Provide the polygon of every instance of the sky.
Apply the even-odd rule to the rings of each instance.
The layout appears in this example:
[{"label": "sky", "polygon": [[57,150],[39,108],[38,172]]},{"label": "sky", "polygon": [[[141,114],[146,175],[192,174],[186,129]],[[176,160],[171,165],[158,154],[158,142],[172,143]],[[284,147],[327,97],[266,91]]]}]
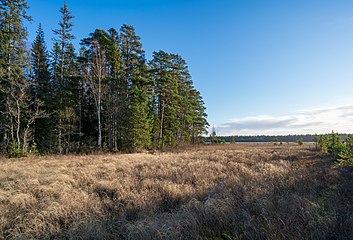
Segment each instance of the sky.
[{"label": "sky", "polygon": [[[353,133],[353,38],[353,1],[347,0],[287,0],[260,0],[235,1],[230,0],[108,0],[66,0],[74,17],[73,33],[76,37],[74,44],[78,49],[80,39],[85,38],[97,28],[108,29],[112,27],[119,29],[122,24],[133,25],[141,38],[147,59],[151,59],[153,51],[163,50],[167,52],[179,54],[187,61],[195,86],[201,93],[204,99],[210,125],[215,127],[217,135],[271,135],[327,133],[333,131],[338,132]],[[33,22],[25,24],[29,32],[29,41],[33,41],[39,23],[42,23],[48,48],[51,48],[53,35],[51,30],[57,28],[60,17],[59,9],[63,6],[63,0],[27,0],[30,7],[28,14],[33,17]]]}]

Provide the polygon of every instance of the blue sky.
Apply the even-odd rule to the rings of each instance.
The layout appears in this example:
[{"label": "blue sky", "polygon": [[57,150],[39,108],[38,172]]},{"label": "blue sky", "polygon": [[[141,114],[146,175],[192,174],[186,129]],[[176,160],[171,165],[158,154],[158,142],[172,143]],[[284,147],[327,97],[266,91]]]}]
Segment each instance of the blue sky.
[{"label": "blue sky", "polygon": [[[314,133],[336,131],[353,133],[353,110],[353,93],[353,2],[345,0],[336,1],[320,0],[265,1],[203,0],[166,0],[150,1],[142,0],[130,1],[108,0],[92,1],[67,0],[68,4],[75,18],[74,23],[75,45],[78,46],[79,41],[97,28],[108,29],[112,27],[119,29],[123,23],[135,26],[137,33],[141,36],[146,55],[149,60],[153,51],[163,50],[169,52],[180,54],[188,63],[196,88],[200,90],[206,104],[209,123],[214,126],[219,135],[241,134],[239,135]],[[34,18],[33,24],[26,24],[30,34],[29,40],[33,40],[39,21],[43,24],[48,45],[50,48],[52,35],[51,30],[56,28],[60,19],[59,9],[64,3],[60,0],[29,0],[30,9],[28,13]]]}]

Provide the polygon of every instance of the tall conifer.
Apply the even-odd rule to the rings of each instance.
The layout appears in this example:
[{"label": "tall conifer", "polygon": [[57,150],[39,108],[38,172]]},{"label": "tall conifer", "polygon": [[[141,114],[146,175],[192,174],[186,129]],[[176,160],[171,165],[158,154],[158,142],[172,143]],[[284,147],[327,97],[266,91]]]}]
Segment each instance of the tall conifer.
[{"label": "tall conifer", "polygon": [[145,53],[142,48],[141,38],[137,35],[133,26],[123,25],[120,30],[120,46],[122,58],[121,81],[122,91],[120,103],[122,103],[120,111],[122,138],[123,147],[127,148],[133,151],[143,148],[147,148],[151,146],[151,137],[152,121],[150,111],[150,105],[152,97],[152,93],[151,89],[152,85],[151,79],[149,76],[145,58]]},{"label": "tall conifer", "polygon": [[[50,86],[51,77],[49,69],[49,59],[44,38],[44,33],[40,23],[39,25],[36,38],[32,44],[31,53],[32,77],[32,97],[36,108],[39,104],[47,113],[51,113],[51,106],[50,102],[53,100],[51,96],[52,94],[52,90]],[[40,119],[36,119],[35,123],[34,138],[35,143],[39,145],[40,149],[45,151],[49,151],[53,132],[52,131],[53,127],[50,123],[50,120],[47,118],[42,118]]]},{"label": "tall conifer", "polygon": [[0,3],[0,84],[0,104],[1,120],[4,124],[0,128],[0,134],[3,143],[3,147],[7,147],[12,141],[18,150],[27,148],[26,143],[23,141],[24,137],[24,129],[23,122],[27,108],[29,103],[28,96],[29,83],[25,71],[28,66],[28,55],[25,43],[27,39],[27,32],[23,25],[24,20],[32,20],[26,13],[28,6],[26,1],[22,0],[2,0]]},{"label": "tall conifer", "polygon": [[56,112],[57,124],[57,143],[59,152],[68,151],[70,146],[72,122],[75,121],[75,111],[71,105],[66,105],[66,101],[70,101],[70,96],[67,91],[70,79],[75,73],[73,73],[73,66],[75,63],[76,57],[72,41],[76,37],[71,33],[73,25],[72,19],[74,18],[65,0],[64,6],[60,9],[61,17],[59,24],[59,28],[54,30],[55,38],[53,53],[52,57],[56,65],[53,68],[55,69],[54,80],[56,83],[56,92],[57,108]]}]

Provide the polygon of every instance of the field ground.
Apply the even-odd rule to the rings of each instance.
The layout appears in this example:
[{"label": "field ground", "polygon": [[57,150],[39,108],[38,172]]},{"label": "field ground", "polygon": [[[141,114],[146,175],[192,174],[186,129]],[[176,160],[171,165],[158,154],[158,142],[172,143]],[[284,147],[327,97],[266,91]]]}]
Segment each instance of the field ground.
[{"label": "field ground", "polygon": [[0,159],[0,238],[5,239],[178,239],[353,239],[353,169],[346,167],[336,167],[329,157],[315,150],[312,145],[297,146],[293,145],[226,145],[221,146],[205,146],[164,153],[150,154],[146,153],[132,154],[69,156],[48,156],[18,159]]}]

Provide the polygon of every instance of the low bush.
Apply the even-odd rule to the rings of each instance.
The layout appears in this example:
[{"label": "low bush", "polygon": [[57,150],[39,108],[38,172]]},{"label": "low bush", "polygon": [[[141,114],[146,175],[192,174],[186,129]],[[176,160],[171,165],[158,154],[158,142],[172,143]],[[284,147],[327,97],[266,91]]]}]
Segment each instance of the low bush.
[{"label": "low bush", "polygon": [[339,134],[332,132],[331,134],[319,135],[316,139],[316,147],[320,150],[325,153],[329,153],[334,159],[342,165],[342,164],[346,165],[350,165],[353,164],[353,138],[349,135],[344,141],[342,138]]}]

